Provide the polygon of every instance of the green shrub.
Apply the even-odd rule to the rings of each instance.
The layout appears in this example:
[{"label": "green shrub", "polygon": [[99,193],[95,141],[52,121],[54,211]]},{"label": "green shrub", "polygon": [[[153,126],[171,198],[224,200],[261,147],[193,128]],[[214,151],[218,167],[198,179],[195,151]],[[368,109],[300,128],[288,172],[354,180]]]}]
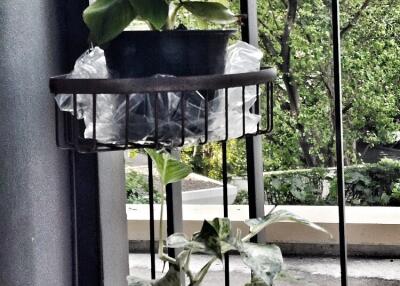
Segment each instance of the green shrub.
[{"label": "green shrub", "polygon": [[284,204],[295,205],[299,204],[308,205],[325,205],[325,200],[322,196],[323,190],[323,181],[329,179],[328,170],[320,168],[308,170],[295,170],[283,172],[277,172],[265,177],[264,180],[266,195],[266,199],[269,204],[280,205]]},{"label": "green shrub", "polygon": [[[127,198],[127,203],[134,204],[149,204],[149,195],[148,188],[147,177],[134,171],[130,171],[130,172],[126,174],[126,182],[125,186]],[[161,196],[159,192],[155,190],[154,193],[154,199],[157,204],[161,201]]]},{"label": "green shrub", "polygon": [[[368,164],[356,167],[350,167],[345,170],[345,179],[346,201],[349,205],[372,206],[388,206],[386,205],[396,206],[400,205],[400,161],[388,159],[384,159],[375,164]],[[337,188],[336,179],[331,183],[330,196],[332,201],[336,201],[337,195]]]},{"label": "green shrub", "polygon": [[[295,170],[283,172],[276,172],[269,176],[265,177],[265,185],[266,199],[269,204],[310,205],[337,205],[337,183],[336,176],[329,175],[328,169],[312,169],[310,170]],[[400,161],[385,159],[375,164],[367,164],[360,166],[353,166],[345,168],[345,185],[346,201],[348,205],[357,206],[400,206]],[[329,193],[326,197],[322,197],[323,191],[323,180],[330,184]]]}]

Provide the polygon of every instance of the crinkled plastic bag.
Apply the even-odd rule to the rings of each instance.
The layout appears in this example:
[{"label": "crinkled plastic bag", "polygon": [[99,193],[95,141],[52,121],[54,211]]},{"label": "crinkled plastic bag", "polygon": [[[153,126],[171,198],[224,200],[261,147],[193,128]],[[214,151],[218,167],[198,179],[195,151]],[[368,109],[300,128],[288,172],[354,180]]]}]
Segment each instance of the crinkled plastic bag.
[{"label": "crinkled plastic bag", "polygon": [[[155,101],[154,95],[146,94],[129,94],[129,114],[128,137],[129,141],[141,144],[155,142],[155,102],[157,101],[158,134],[157,138],[159,143],[166,146],[176,146],[182,143],[182,132],[184,132],[185,144],[190,145],[197,144],[204,138],[205,128],[205,98],[199,90],[191,92],[171,92],[157,94]],[[126,136],[125,125],[126,103],[124,95],[98,94],[97,99],[96,110],[96,140],[102,143],[124,144]],[[256,71],[260,69],[260,63],[263,53],[258,49],[246,43],[239,41],[227,49],[225,74],[229,74]],[[85,53],[77,60],[72,73],[67,78],[105,78],[109,77],[103,50],[97,47]],[[208,122],[209,141],[214,141],[224,139],[225,133],[225,94],[220,90],[210,95]],[[242,123],[242,88],[230,88],[229,92],[228,109],[228,122],[229,138],[237,138],[243,134]],[[93,95],[77,94],[77,117],[84,120],[86,128],[84,134],[85,138],[93,138]],[[261,116],[250,113],[250,108],[254,105],[256,98],[256,87],[246,87],[245,98],[245,112],[246,128],[245,133],[252,133],[256,131],[257,126]],[[60,110],[73,113],[72,95],[60,94],[55,97]],[[182,114],[185,118],[185,129],[182,131]],[[172,75],[154,75],[158,77],[164,77]],[[185,107],[181,106],[184,101]]]}]

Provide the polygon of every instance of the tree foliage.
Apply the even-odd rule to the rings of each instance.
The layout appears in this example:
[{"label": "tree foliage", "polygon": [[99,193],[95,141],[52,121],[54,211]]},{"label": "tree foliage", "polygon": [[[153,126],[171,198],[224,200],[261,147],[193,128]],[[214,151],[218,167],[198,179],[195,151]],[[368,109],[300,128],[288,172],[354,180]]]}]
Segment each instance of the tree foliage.
[{"label": "tree foliage", "polygon": [[[270,140],[264,147],[267,156],[281,163],[279,167],[312,166],[332,166],[335,162],[335,154],[333,89],[332,44],[330,0],[283,1],[275,0],[259,1],[260,43],[266,54],[265,64],[277,66],[280,72],[277,96],[276,130]],[[369,0],[342,0],[342,25],[341,32],[343,56],[344,137],[347,163],[357,162],[356,141],[362,141],[371,144],[382,144],[394,142],[394,131],[400,131],[399,118],[399,109],[400,91],[398,87],[400,76],[398,69],[400,61],[400,40],[397,35],[400,31],[400,2],[387,0],[383,1]],[[287,156],[294,157],[289,162]]]},{"label": "tree foliage", "polygon": [[[331,13],[329,0],[264,0],[258,2],[260,45],[265,55],[262,65],[278,67],[279,75],[275,91],[275,127],[273,134],[263,140],[265,170],[289,169],[303,167],[330,167],[335,165],[334,89],[332,59]],[[365,142],[371,145],[392,143],[395,139],[393,134],[400,131],[400,69],[400,1],[386,0],[343,0],[341,4],[341,23],[343,82],[343,100],[345,156],[346,164],[361,163],[356,150],[357,141]],[[214,144],[197,150],[195,159],[203,158],[203,162],[192,160],[193,164],[198,166],[197,170],[204,169],[203,173],[218,178],[221,156],[219,146]],[[228,162],[231,172],[235,174],[245,174],[244,142],[228,145]],[[231,8],[238,12],[238,2],[231,2],[237,6]]]}]

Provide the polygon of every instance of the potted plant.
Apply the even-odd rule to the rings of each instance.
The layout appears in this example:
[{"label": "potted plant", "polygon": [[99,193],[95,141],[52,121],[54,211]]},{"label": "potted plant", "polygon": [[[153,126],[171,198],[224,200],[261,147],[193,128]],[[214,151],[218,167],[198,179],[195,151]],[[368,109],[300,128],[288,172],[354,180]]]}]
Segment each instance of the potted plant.
[{"label": "potted plant", "polygon": [[[235,30],[188,30],[179,28],[176,20],[178,15],[184,11],[203,21],[224,25],[238,21],[239,17],[235,15],[221,3],[205,1],[173,0],[97,0],[86,9],[83,14],[84,21],[90,30],[90,38],[93,43],[100,46],[104,49],[107,66],[112,78],[147,77],[156,75],[183,76],[188,76],[220,74],[224,73],[226,47],[230,36]],[[133,142],[158,142],[166,146],[175,146],[180,144],[179,128],[182,116],[186,119],[185,132],[194,138],[204,135],[204,101],[213,99],[214,91],[208,91],[208,98],[204,97],[206,91],[169,94],[165,96],[159,94],[157,98],[159,124],[157,139],[155,135],[154,123],[155,103],[152,97],[147,94],[136,95],[130,102],[129,133],[129,140]],[[124,31],[133,20],[140,20],[146,22],[149,30],[129,31]],[[125,97],[117,97],[115,105],[123,106]],[[184,115],[181,108],[183,98],[186,106]],[[120,125],[123,126],[123,120]]]},{"label": "potted plant", "polygon": [[[227,42],[233,30],[193,30],[177,29],[176,19],[179,13],[185,11],[202,20],[223,25],[236,22],[238,18],[226,7],[219,2],[179,0],[97,0],[84,11],[83,18],[89,29],[91,41],[104,48],[108,68],[112,71],[112,76],[122,78],[151,76],[157,74],[165,74],[177,76],[199,75],[223,73],[224,69],[224,59]],[[141,20],[147,23],[150,30],[146,31],[123,31],[134,20]]]},{"label": "potted plant", "polygon": [[[146,152],[150,155],[159,174],[163,186],[161,200],[158,253],[161,260],[170,265],[166,274],[158,280],[148,281],[131,276],[127,278],[129,286],[180,286],[181,273],[185,273],[189,286],[201,286],[202,282],[213,263],[219,259],[223,260],[224,254],[231,252],[238,252],[244,262],[253,272],[252,280],[244,286],[272,286],[276,275],[281,271],[283,263],[282,253],[277,245],[251,243],[250,239],[272,224],[287,221],[299,223],[329,234],[326,230],[311,222],[285,210],[273,210],[264,217],[248,220],[244,223],[249,226],[249,233],[243,235],[239,230],[233,231],[229,218],[216,218],[211,221],[204,221],[202,228],[190,238],[182,233],[176,233],[170,236],[164,241],[163,209],[165,186],[170,183],[180,181],[190,174],[191,170],[188,166],[172,157],[166,152],[146,149]],[[195,273],[190,266],[191,255],[198,253],[209,255],[210,259],[199,272]],[[165,248],[177,248],[182,250],[175,258],[168,256],[165,252]]]}]

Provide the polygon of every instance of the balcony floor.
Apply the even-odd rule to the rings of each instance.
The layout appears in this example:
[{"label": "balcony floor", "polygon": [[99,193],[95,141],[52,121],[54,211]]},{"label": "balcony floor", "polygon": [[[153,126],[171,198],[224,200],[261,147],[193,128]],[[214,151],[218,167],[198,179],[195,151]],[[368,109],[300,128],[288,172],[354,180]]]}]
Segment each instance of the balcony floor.
[{"label": "balcony floor", "polygon": [[[335,258],[313,258],[291,257],[285,259],[285,269],[277,278],[275,286],[301,286],[305,285],[310,286],[340,286],[340,273],[339,260]],[[349,285],[354,286],[396,286],[400,285],[400,260],[392,259],[349,259]],[[150,274],[150,257],[146,254],[130,254],[129,258],[130,262],[130,274],[138,277],[147,278]],[[237,286],[241,286],[249,281],[250,273],[247,267],[243,264],[238,256],[232,256],[230,265],[231,269],[231,285]],[[203,285],[208,286],[221,286],[221,279],[223,279],[223,271],[222,264],[219,262],[213,265],[205,280]],[[207,256],[193,256],[192,263],[194,270],[199,270],[206,262]],[[157,270],[159,275],[162,268],[162,263],[157,260]]]}]

